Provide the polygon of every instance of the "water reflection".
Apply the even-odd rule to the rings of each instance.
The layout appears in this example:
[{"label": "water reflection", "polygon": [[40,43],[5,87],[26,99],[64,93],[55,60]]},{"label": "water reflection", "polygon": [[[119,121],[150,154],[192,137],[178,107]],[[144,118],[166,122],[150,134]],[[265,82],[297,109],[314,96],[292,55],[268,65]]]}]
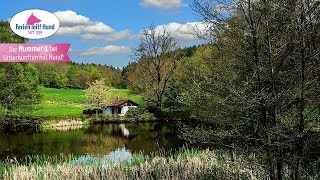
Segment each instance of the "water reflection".
[{"label": "water reflection", "polygon": [[73,160],[67,163],[74,165],[102,165],[108,163],[123,162],[125,161],[130,162],[132,158],[132,154],[129,150],[124,147],[120,148],[118,148],[112,151],[108,154],[101,157],[101,156],[84,155],[80,156]]},{"label": "water reflection", "polygon": [[139,123],[135,124],[116,124],[94,125],[85,129],[79,129],[67,131],[38,132],[30,133],[8,134],[0,134],[0,159],[10,158],[15,157],[22,158],[28,155],[40,154],[51,155],[58,155],[61,153],[65,154],[84,155],[88,154],[93,155],[109,155],[109,158],[115,157],[118,154],[122,154],[129,157],[129,154],[141,152],[147,154],[156,151],[160,148],[166,149],[177,148],[182,146],[184,142],[178,138],[177,127],[175,124],[153,123]]},{"label": "water reflection", "polygon": [[115,162],[130,161],[132,157],[132,153],[124,147],[120,148],[119,148],[111,152],[107,155],[104,157],[107,161],[111,162]]},{"label": "water reflection", "polygon": [[125,124],[120,124],[119,126],[121,130],[123,136],[128,137],[129,137],[130,133],[129,131],[125,126]]}]

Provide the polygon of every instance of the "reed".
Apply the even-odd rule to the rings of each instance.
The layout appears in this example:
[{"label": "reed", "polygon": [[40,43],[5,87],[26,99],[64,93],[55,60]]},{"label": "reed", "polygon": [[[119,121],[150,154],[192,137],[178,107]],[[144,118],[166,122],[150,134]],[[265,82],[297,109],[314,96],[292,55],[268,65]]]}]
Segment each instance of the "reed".
[{"label": "reed", "polygon": [[0,164],[0,179],[8,180],[11,179],[19,180],[32,179],[267,179],[266,172],[262,166],[257,162],[253,162],[254,158],[250,159],[240,155],[232,158],[227,154],[211,150],[184,149],[177,153],[164,154],[160,152],[150,155],[137,154],[133,155],[131,159],[121,162],[111,162],[101,156],[92,156],[88,155],[79,157],[61,155],[52,157],[38,156],[28,156],[23,164],[15,159],[8,159]]}]

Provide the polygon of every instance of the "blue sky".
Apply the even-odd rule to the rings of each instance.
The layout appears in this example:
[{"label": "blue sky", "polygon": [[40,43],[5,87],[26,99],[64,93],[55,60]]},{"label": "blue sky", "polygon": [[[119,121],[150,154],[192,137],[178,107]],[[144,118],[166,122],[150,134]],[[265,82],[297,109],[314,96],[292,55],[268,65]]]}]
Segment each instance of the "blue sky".
[{"label": "blue sky", "polygon": [[71,50],[69,53],[70,57],[73,62],[94,63],[110,65],[117,67],[124,67],[129,61],[133,61],[130,57],[131,49],[136,47],[139,42],[139,34],[143,28],[150,26],[152,24],[157,28],[165,27],[175,37],[182,47],[200,44],[204,42],[195,37],[193,30],[189,27],[198,27],[203,30],[204,26],[199,21],[199,16],[198,18],[188,5],[192,0],[100,0],[13,0],[7,1],[1,1],[0,12],[0,19],[5,20],[9,19],[19,12],[28,9],[42,9],[54,13],[60,19],[60,30],[53,36],[39,40],[30,40],[30,43],[71,43]]}]

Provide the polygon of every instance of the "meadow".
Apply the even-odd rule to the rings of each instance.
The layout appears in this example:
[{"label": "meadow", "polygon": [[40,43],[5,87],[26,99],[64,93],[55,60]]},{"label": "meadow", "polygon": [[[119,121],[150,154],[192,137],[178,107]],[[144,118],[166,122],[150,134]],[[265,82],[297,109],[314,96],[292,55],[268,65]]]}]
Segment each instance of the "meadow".
[{"label": "meadow", "polygon": [[[85,91],[80,89],[65,89],[45,88],[41,88],[42,99],[41,103],[37,105],[35,110],[32,112],[34,116],[42,117],[40,116],[52,117],[65,116],[80,115],[82,114],[82,110],[90,106],[86,102]],[[110,93],[113,98],[129,99],[143,106],[145,105],[141,96],[132,94],[126,89],[110,89]]]}]

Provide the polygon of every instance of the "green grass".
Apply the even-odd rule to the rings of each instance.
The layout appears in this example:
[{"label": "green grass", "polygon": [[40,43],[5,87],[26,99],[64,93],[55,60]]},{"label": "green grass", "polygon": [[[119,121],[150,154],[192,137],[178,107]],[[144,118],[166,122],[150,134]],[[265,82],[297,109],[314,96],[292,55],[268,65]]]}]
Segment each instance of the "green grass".
[{"label": "green grass", "polygon": [[83,111],[84,107],[80,105],[65,104],[61,104],[53,103],[54,104],[41,103],[41,104],[37,106],[37,108],[33,113],[34,116],[48,116],[53,117],[71,115],[78,115],[82,114],[82,109]]},{"label": "green grass", "polygon": [[85,103],[86,101],[85,96],[85,92],[84,90],[74,89],[60,89],[48,88],[44,88],[42,89],[43,99],[46,101],[62,102],[77,103]]},{"label": "green grass", "polygon": [[[42,102],[38,105],[37,105],[36,109],[33,113],[34,116],[47,116],[54,117],[72,115],[81,115],[83,110],[87,106],[85,96],[85,91],[78,89],[63,89],[45,88],[41,88],[42,98]],[[142,106],[146,106],[141,96],[130,94],[129,90],[125,89],[111,89],[110,92],[114,98],[118,97],[122,99],[129,99],[137,103]]]}]

